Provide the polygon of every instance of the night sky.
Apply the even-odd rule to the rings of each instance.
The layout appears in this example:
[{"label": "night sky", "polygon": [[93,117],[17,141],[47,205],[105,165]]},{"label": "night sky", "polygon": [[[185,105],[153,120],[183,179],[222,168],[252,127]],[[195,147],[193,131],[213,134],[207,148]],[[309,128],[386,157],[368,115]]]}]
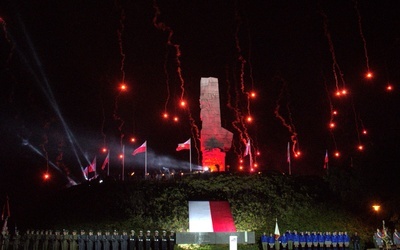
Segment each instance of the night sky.
[{"label": "night sky", "polygon": [[[1,24],[3,28],[0,32],[0,80],[1,84],[0,129],[2,142],[0,148],[0,178],[4,189],[8,191],[21,183],[39,184],[47,166],[45,154],[60,171],[50,165],[53,180],[59,186],[66,186],[66,175],[78,182],[84,181],[81,171],[96,155],[98,168],[106,156],[101,151],[103,145],[111,149],[111,172],[120,173],[121,161],[117,159],[123,143],[126,148],[125,171],[130,172],[143,168],[143,155],[131,156],[133,150],[147,140],[151,168],[188,166],[188,151],[175,152],[176,146],[189,138],[196,139],[192,120],[200,129],[199,88],[201,77],[215,77],[219,78],[223,126],[234,133],[234,149],[228,152],[227,163],[236,168],[244,147],[241,137],[247,134],[253,142],[253,153],[261,171],[287,172],[286,147],[293,134],[276,116],[275,110],[279,104],[279,114],[296,134],[296,148],[302,155],[296,159],[292,153],[292,174],[323,174],[325,150],[329,152],[329,167],[365,169],[366,172],[378,168],[387,174],[399,166],[396,160],[399,151],[400,127],[399,111],[400,21],[398,1],[155,1],[17,1],[5,0],[0,5]],[[163,111],[179,116],[179,122],[163,119]],[[239,132],[232,124],[236,116],[243,117]],[[336,97],[335,92],[344,89],[349,92],[346,96]],[[246,93],[256,92],[256,97],[248,102]],[[251,123],[244,122],[249,111],[254,119]],[[198,164],[197,151],[193,148],[193,163]],[[178,105],[182,98],[188,105],[184,110]],[[333,130],[328,129],[331,118],[337,124]],[[372,80],[364,77],[369,68],[373,75]],[[122,92],[119,87],[123,81],[128,89]],[[333,68],[332,50],[338,66]],[[339,159],[334,156],[336,149],[341,153]],[[338,110],[338,115],[331,117],[332,110]],[[363,145],[363,151],[356,149],[359,144]],[[130,142],[132,135],[136,140],[135,144]],[[392,91],[385,89],[390,82]]]}]

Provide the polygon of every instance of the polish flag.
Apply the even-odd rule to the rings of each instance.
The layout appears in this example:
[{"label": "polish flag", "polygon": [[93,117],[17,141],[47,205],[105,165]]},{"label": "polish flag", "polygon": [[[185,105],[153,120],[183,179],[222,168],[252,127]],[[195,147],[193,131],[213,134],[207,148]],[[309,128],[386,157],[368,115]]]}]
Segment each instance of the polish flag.
[{"label": "polish flag", "polygon": [[249,139],[248,142],[246,144],[245,153],[244,151],[243,157],[247,156],[248,154],[249,156],[250,150],[250,146],[251,148],[250,141]]},{"label": "polish flag", "polygon": [[176,151],[186,150],[190,150],[191,142],[191,141],[189,138],[187,141],[183,143],[179,143],[176,149]]},{"label": "polish flag", "polygon": [[109,165],[109,154],[108,152],[107,156],[104,161],[101,168],[103,171],[108,163]]},{"label": "polish flag", "polygon": [[88,167],[88,173],[95,172],[96,172],[96,155],[92,162]]},{"label": "polish flag", "polygon": [[274,233],[275,239],[278,239],[280,237],[280,233],[278,225],[277,218],[276,221],[275,229]]},{"label": "polish flag", "polygon": [[147,145],[147,141],[145,141],[142,145],[133,151],[132,155],[137,155],[135,154],[144,153],[146,151]]},{"label": "polish flag", "polygon": [[328,152],[326,149],[326,152],[324,160],[324,169],[328,169],[329,158],[328,157]]},{"label": "polish flag", "polygon": [[236,226],[235,226],[229,203],[226,201],[189,201],[189,232],[236,232]]}]

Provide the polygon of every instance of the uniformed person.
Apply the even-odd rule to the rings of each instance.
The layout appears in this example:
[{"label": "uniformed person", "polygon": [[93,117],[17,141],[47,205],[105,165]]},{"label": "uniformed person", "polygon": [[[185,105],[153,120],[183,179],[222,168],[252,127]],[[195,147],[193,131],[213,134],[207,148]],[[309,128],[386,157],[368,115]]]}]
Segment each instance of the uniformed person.
[{"label": "uniformed person", "polygon": [[1,249],[4,250],[8,250],[9,247],[10,237],[9,233],[7,228],[1,231],[3,232],[1,233],[2,237],[1,242],[0,240],[1,245]]},{"label": "uniformed person", "polygon": [[34,233],[32,237],[33,243],[33,250],[39,250],[39,246],[41,238],[40,233],[40,231],[38,230],[36,231],[34,231]]},{"label": "uniformed person", "polygon": [[293,250],[293,235],[291,231],[289,230],[285,233],[287,240],[287,244],[288,250]]},{"label": "uniformed person", "polygon": [[165,230],[162,231],[161,240],[161,250],[168,250],[168,238]]},{"label": "uniformed person", "polygon": [[268,237],[268,241],[269,249],[272,250],[274,249],[275,242],[275,238],[273,234],[271,232]]},{"label": "uniformed person", "polygon": [[298,233],[295,229],[295,231],[293,231],[293,236],[292,236],[294,248],[296,250],[298,250],[300,245],[300,238]]},{"label": "uniformed person", "polygon": [[77,230],[73,230],[71,235],[70,236],[70,250],[78,250],[78,245],[79,247],[78,241],[78,237]]},{"label": "uniformed person", "polygon": [[152,250],[158,250],[160,249],[160,245],[161,239],[159,235],[159,232],[156,230],[155,230],[153,238],[153,246]]},{"label": "uniformed person", "polygon": [[93,230],[89,230],[89,235],[88,233],[87,240],[86,249],[89,250],[94,250],[95,235],[93,234]]},{"label": "uniformed person", "polygon": [[80,233],[80,235],[78,235],[78,249],[81,250],[85,250],[86,248],[87,239],[87,235],[85,231],[85,230],[82,229]]},{"label": "uniformed person", "polygon": [[30,234],[30,230],[27,230],[25,234],[24,234],[22,238],[23,242],[23,246],[24,250],[28,250],[29,248],[31,235]]},{"label": "uniformed person", "polygon": [[58,230],[56,230],[54,235],[53,250],[60,250],[60,246],[61,242],[60,243],[61,238],[60,231]]},{"label": "uniformed person", "polygon": [[100,230],[98,230],[95,238],[95,250],[102,250],[102,249],[103,236]]},{"label": "uniformed person", "polygon": [[54,240],[55,242],[55,236],[52,230],[49,230],[49,241],[48,250],[53,250]]},{"label": "uniformed person", "polygon": [[396,230],[398,229],[394,229],[393,238],[393,242],[397,249],[400,249],[400,233]]},{"label": "uniformed person", "polygon": [[129,241],[129,250],[136,250],[137,240],[137,235],[136,237],[135,232],[134,230],[130,230]]},{"label": "uniformed person", "polygon": [[147,230],[146,234],[144,238],[144,240],[145,250],[150,250],[151,248],[151,237],[152,239],[150,232],[151,234],[150,230]]},{"label": "uniformed person", "polygon": [[175,231],[171,230],[168,238],[168,242],[169,250],[174,250],[176,240]]},{"label": "uniformed person", "polygon": [[64,229],[63,232],[63,234],[61,236],[61,250],[68,250],[69,248],[69,244],[70,236],[67,234],[69,233],[68,230]]},{"label": "uniformed person", "polygon": [[103,237],[103,250],[110,250],[110,245],[112,237],[110,234],[109,230],[107,230],[106,229],[105,234]]},{"label": "uniformed person", "polygon": [[119,237],[118,232],[117,230],[116,230],[114,230],[111,240],[112,250],[119,250],[120,235]]},{"label": "uniformed person", "polygon": [[142,229],[141,231],[140,229],[139,234],[137,241],[137,250],[144,250],[145,239],[143,233]]},{"label": "uniformed person", "polygon": [[13,250],[18,250],[21,242],[21,235],[20,235],[18,230],[15,230],[15,233],[13,237]]},{"label": "uniformed person", "polygon": [[263,250],[268,250],[268,234],[267,236],[266,232],[262,232],[264,233],[260,236],[260,242]]},{"label": "uniformed person", "polygon": [[324,243],[326,248],[329,249],[331,248],[332,242],[332,236],[330,232],[326,232],[325,235],[325,241]]},{"label": "uniformed person", "polygon": [[122,234],[120,238],[120,250],[128,250],[128,245],[129,235],[128,235],[126,230],[123,230]]},{"label": "uniformed person", "polygon": [[48,230],[45,230],[43,238],[43,241],[41,249],[44,250],[48,250],[49,248],[49,241],[50,237],[49,232]]}]

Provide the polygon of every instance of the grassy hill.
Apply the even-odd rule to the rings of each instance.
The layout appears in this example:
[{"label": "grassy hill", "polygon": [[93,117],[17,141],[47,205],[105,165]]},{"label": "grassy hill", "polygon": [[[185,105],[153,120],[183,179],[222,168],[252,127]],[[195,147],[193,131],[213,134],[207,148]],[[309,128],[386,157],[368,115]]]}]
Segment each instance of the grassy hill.
[{"label": "grassy hill", "polygon": [[[360,235],[364,243],[370,244],[371,236],[374,231],[366,217],[342,202],[340,196],[333,192],[330,184],[320,177],[296,177],[280,175],[262,175],[214,174],[210,173],[190,175],[168,180],[132,180],[123,182],[108,180],[101,183],[93,182],[87,183],[60,191],[48,197],[29,210],[24,220],[28,228],[59,229],[104,229],[167,230],[186,231],[188,227],[188,200],[224,200],[229,201],[236,225],[238,231],[255,231],[258,238],[263,231],[273,232],[277,217],[281,233],[287,230],[308,231],[347,231],[350,235],[357,231]],[[246,246],[253,250],[258,246]]]}]

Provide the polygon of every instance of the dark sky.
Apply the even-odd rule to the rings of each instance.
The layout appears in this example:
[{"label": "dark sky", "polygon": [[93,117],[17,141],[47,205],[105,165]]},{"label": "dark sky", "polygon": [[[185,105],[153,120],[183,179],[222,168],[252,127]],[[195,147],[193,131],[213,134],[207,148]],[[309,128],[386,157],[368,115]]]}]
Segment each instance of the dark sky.
[{"label": "dark sky", "polygon": [[[18,180],[38,180],[46,167],[46,160],[38,155],[48,153],[49,161],[57,164],[62,174],[50,167],[61,183],[65,184],[65,174],[81,182],[80,163],[84,166],[96,156],[99,166],[106,156],[99,151],[104,144],[111,148],[112,169],[117,172],[121,164],[117,159],[121,138],[128,154],[146,140],[150,149],[155,152],[155,162],[169,166],[180,164],[170,159],[188,161],[188,152],[175,152],[175,146],[193,136],[189,116],[200,128],[199,91],[200,77],[219,77],[223,125],[233,132],[236,151],[229,152],[227,162],[237,167],[237,153],[243,150],[244,145],[239,143],[240,133],[231,126],[236,112],[227,106],[228,102],[237,107],[242,117],[248,114],[246,97],[241,91],[242,83],[245,92],[256,91],[258,97],[250,102],[250,111],[255,121],[243,126],[254,143],[253,153],[260,151],[257,161],[261,170],[287,172],[286,147],[292,134],[275,115],[274,111],[278,102],[280,115],[296,130],[300,158],[292,160],[292,171],[296,174],[322,174],[325,149],[329,151],[330,167],[382,168],[386,172],[397,166],[396,155],[399,151],[399,97],[397,85],[400,80],[400,23],[398,1],[238,1],[156,1],[160,13],[156,22],[169,28],[163,31],[153,25],[155,10],[152,1],[5,1],[1,2],[0,11],[3,29],[0,33],[1,129],[1,177],[4,183],[13,185]],[[334,96],[336,90],[330,46],[324,33],[324,14],[338,65],[343,75],[349,95],[340,99]],[[125,162],[128,172],[140,166],[142,159],[128,155]],[[329,132],[330,102],[339,113],[334,119],[336,126],[333,135]],[[160,118],[166,107],[168,113],[180,116],[179,124]],[[183,111],[178,105],[182,92],[182,83],[189,108]],[[118,88],[124,74],[128,89],[122,93]],[[367,59],[374,78],[368,81],[364,76],[367,70]],[[388,93],[385,88],[389,81],[395,89]],[[336,149],[342,153],[338,160],[332,155]],[[360,153],[356,148],[360,142],[366,147]],[[340,90],[344,86],[336,67]],[[198,155],[193,149],[193,162],[197,164]],[[173,31],[170,46],[167,43],[169,31]],[[132,135],[138,140],[134,145],[128,141]],[[179,77],[178,69],[181,69],[183,82]],[[368,132],[367,136],[362,134],[364,127]],[[177,58],[176,45],[181,53]],[[360,33],[359,16],[362,28]],[[167,105],[168,90],[170,95]]]}]

